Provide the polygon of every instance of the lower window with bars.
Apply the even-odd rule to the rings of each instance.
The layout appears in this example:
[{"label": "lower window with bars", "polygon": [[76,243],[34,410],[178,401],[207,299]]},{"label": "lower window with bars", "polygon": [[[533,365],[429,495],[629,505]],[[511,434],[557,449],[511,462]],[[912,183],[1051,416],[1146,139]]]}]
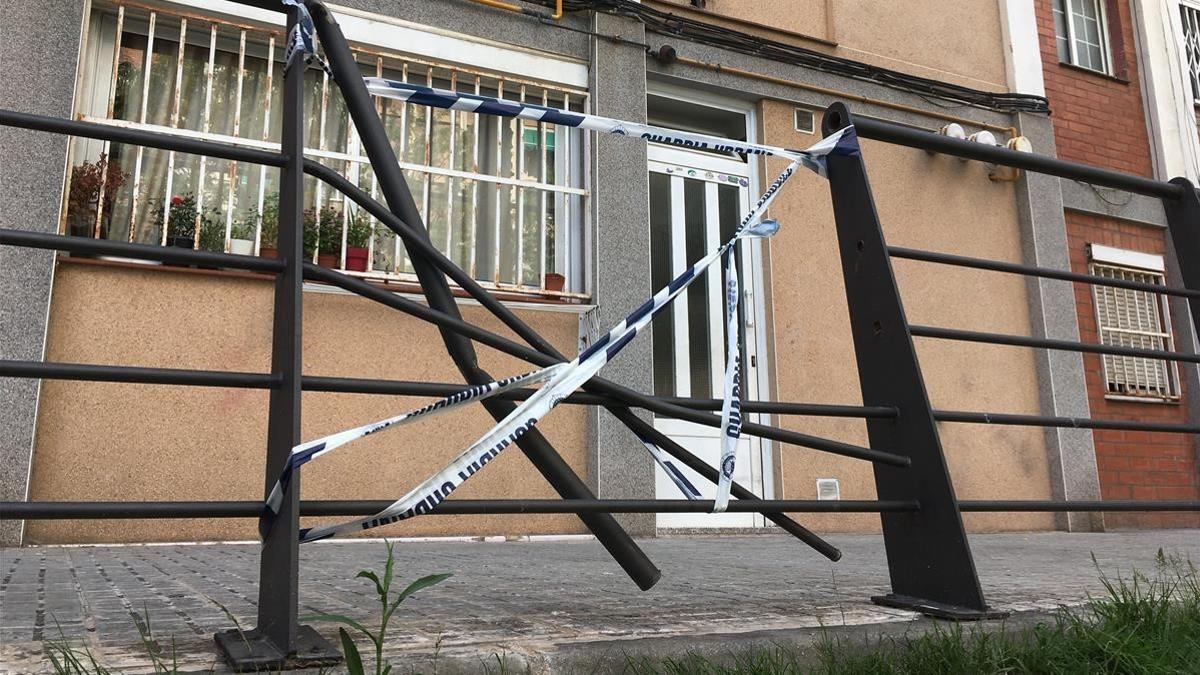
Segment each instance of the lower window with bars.
[{"label": "lower window with bars", "polygon": [[[583,135],[579,130],[535,121],[479,116],[379,99],[376,106],[434,244],[487,287],[510,292],[577,299],[586,297],[583,248],[585,203]],[[280,149],[283,38],[277,27],[206,17],[125,3],[97,1],[87,17],[76,117],[91,122],[271,150]],[[63,234],[272,257],[278,226],[278,170],[219,159],[80,138],[73,142],[60,226]],[[416,281],[415,272],[402,244],[388,228],[323,183],[305,177],[304,255],[312,262],[378,280]],[[586,91],[434,62],[365,45],[353,47],[363,74],[470,93],[496,96],[580,112],[586,108]],[[306,70],[305,152],[382,201],[376,178],[336,85],[319,69]]]},{"label": "lower window with bars", "polygon": [[[1166,296],[1145,291],[1093,285],[1098,334],[1101,344],[1116,346],[1174,351]],[[1103,371],[1107,397],[1143,400],[1174,401],[1179,400],[1179,379],[1177,365],[1170,361],[1138,357],[1102,355]],[[1163,285],[1165,281],[1161,272],[1092,261],[1091,272],[1102,277]]]}]

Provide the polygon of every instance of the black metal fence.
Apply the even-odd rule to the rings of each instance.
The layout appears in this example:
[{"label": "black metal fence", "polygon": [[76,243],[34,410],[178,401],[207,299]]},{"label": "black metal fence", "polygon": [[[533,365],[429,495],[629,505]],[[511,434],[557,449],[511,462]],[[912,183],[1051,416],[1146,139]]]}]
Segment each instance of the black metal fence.
[{"label": "black metal fence", "polygon": [[[785,513],[880,513],[893,592],[875,601],[954,619],[992,616],[981,591],[960,514],[981,511],[1200,511],[1200,501],[957,501],[935,422],[1198,433],[1193,425],[935,410],[928,400],[912,337],[927,337],[1198,362],[1195,354],[1127,348],[909,325],[889,260],[900,258],[1175,295],[1188,299],[1194,319],[1200,317],[1200,202],[1193,186],[1182,177],[1167,183],[1025,153],[984,146],[850,114],[845,105],[835,104],[825,112],[825,133],[852,123],[862,137],[1079,180],[1163,199],[1185,288],[1167,288],[1065,271],[887,246],[882,233],[862,157],[830,157],[829,177],[864,406],[844,406],[746,400],[743,412],[862,418],[868,426],[869,448],[760,424],[744,424],[744,434],[873,462],[878,501],[763,500],[737,484],[729,511],[759,513],[833,561],[841,557],[839,550]],[[328,283],[438,326],[448,352],[468,384],[493,380],[476,362],[476,342],[544,367],[567,359],[432,244],[348,45],[328,10],[319,0],[307,0],[330,67],[376,173],[385,204],[373,199],[334,171],[303,157],[303,64],[285,69],[281,154],[136,130],[0,110],[0,124],[268,165],[281,168],[278,260],[0,229],[0,244],[274,273],[273,364],[266,374],[0,360],[0,376],[194,386],[259,388],[270,390],[264,485],[268,490],[300,438],[301,390],[444,396],[461,386],[448,384],[304,376],[301,367],[302,284],[306,279]],[[257,628],[245,635],[219,634],[216,641],[236,668],[305,665],[338,658],[315,632],[297,622],[298,532],[300,516],[372,515],[389,503],[370,501],[300,501],[297,475],[261,551]],[[313,175],[358,204],[403,239],[428,304],[417,303],[337,271],[305,263],[301,233],[304,175]],[[562,500],[447,500],[429,515],[575,513],[642,589],[653,587],[661,573],[611,515],[615,513],[707,512],[710,501],[598,500],[547,440],[533,428],[516,442]],[[632,430],[715,483],[718,471],[635,415],[633,408],[716,427],[720,401],[649,396],[597,377],[563,402],[603,407]],[[10,502],[0,504],[1,518],[254,518],[263,514],[262,502]],[[519,343],[462,320],[447,278],[484,306],[526,344]],[[500,421],[530,392],[517,390],[482,403]],[[288,29],[295,27],[299,11],[289,7]],[[275,2],[245,2],[274,9]]]}]

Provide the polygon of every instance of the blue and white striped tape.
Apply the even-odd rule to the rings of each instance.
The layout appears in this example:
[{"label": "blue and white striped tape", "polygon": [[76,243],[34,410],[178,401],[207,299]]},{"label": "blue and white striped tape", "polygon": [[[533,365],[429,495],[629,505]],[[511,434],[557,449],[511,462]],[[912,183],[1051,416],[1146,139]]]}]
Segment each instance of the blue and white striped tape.
[{"label": "blue and white striped tape", "polygon": [[[725,139],[491,98],[438,90],[377,78],[365,78],[368,89],[375,94],[422,105],[542,121],[688,147],[784,157],[792,160],[747,213],[730,239],[688,268],[583,351],[571,362],[469,389],[415,411],[297,446],[268,500],[268,509],[275,514],[296,468],[310,460],[366,435],[493,395],[513,387],[545,381],[545,385],[452,461],[448,466],[375,515],[335,525],[301,530],[302,543],[377,527],[430,512],[464,482],[535,425],[563,399],[594,376],[650,323],[653,318],[717,260],[725,258],[727,330],[725,389],[721,414],[722,452],[714,512],[724,511],[728,502],[741,423],[740,406],[740,354],[738,336],[739,291],[734,252],[740,239],[772,236],[778,229],[778,222],[761,219],[774,198],[800,165],[826,177],[825,158],[832,154],[858,154],[858,144],[851,126],[802,151]],[[701,493],[651,440],[638,438],[688,499],[698,499]],[[260,529],[264,534],[269,524],[265,520]]]},{"label": "blue and white striped tape", "polygon": [[299,19],[289,34],[285,50],[284,59],[285,69],[291,66],[294,58],[298,55],[302,55],[305,63],[317,62],[325,70],[330,73],[330,69],[324,60],[317,54],[317,37],[312,17],[303,0],[281,0],[283,5],[296,7],[299,13]]},{"label": "blue and white striped tape", "polygon": [[700,150],[783,157],[798,162],[822,176],[826,176],[824,157],[830,154],[857,154],[858,144],[853,127],[847,127],[829,136],[806,150],[795,150],[695,133],[531,104],[515,102],[481,95],[444,90],[378,77],[365,77],[364,82],[369,92],[375,95],[425,106],[512,118],[518,118],[617,135],[639,137],[645,140]]},{"label": "blue and white striped tape", "polygon": [[392,427],[401,426],[421,419],[425,419],[469,403],[479,402],[509,390],[542,382],[550,378],[566,364],[557,364],[540,370],[479,385],[469,387],[417,409],[298,445],[293,448],[284,467],[269,493],[266,502],[267,511],[259,521],[260,536],[264,538],[271,525],[273,517],[278,513],[284,496],[290,486],[293,473],[303,465],[346,444]]}]

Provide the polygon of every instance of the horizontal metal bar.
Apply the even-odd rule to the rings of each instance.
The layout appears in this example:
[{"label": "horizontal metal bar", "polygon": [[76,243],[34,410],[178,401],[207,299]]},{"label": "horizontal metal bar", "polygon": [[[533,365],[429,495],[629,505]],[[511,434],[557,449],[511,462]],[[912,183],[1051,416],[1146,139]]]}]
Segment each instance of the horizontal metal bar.
[{"label": "horizontal metal bar", "polygon": [[279,153],[175,136],[168,134],[137,129],[129,129],[112,126],[0,109],[0,125],[117,142],[247,162],[271,166],[282,166],[286,160],[285,156]]},{"label": "horizontal metal bar", "polygon": [[[254,501],[177,501],[173,502],[0,502],[0,520],[70,519],[252,518],[259,518],[264,504]],[[430,515],[487,515],[605,513],[705,513],[711,510],[712,502],[708,500],[467,500],[451,499],[441,503]],[[1125,512],[1200,511],[1200,501],[1137,501],[964,500],[959,502],[961,512]],[[919,511],[919,503],[910,501],[834,500],[735,500],[729,503],[728,512],[757,513],[892,513]],[[300,501],[300,511],[303,516],[359,516],[376,514],[393,502],[385,500],[369,501]]]},{"label": "horizontal metal bar", "polygon": [[964,267],[1032,276],[1142,291],[1188,298],[1200,298],[1200,291],[1183,288],[1177,288],[1154,284],[1034,266],[988,260],[923,250],[889,246],[887,250],[892,257]]},{"label": "horizontal metal bar", "polygon": [[279,376],[255,373],[137,367],[12,360],[0,360],[0,377],[8,377],[82,381],[193,386],[268,389],[278,385],[282,381]]},{"label": "horizontal metal bar", "polygon": [[826,123],[837,129],[852,123],[860,137],[970,159],[1018,168],[1164,199],[1179,199],[1183,195],[1181,186],[1134,175],[1063,160],[1048,156],[1011,150],[1005,147],[987,145],[971,141],[957,139],[927,130],[851,114],[851,120],[833,119]]},{"label": "horizontal metal bar", "polygon": [[[156,133],[165,133],[173,136],[272,151],[280,144],[263,140],[162,126],[136,122],[83,115],[82,121],[110,127],[129,129],[140,129]],[[503,177],[400,161],[400,168],[432,175],[448,176],[496,184],[530,188],[551,192],[584,196],[588,194],[587,189],[545,183],[537,181]],[[370,161],[365,156],[319,149],[310,147],[305,149],[305,157],[348,162],[369,167]]]},{"label": "horizontal metal bar", "polygon": [[0,229],[0,245],[64,251],[92,255],[106,255],[145,260],[247,270],[272,273],[280,273],[284,268],[284,261],[278,259],[195,250],[176,247],[130,243],[109,240],[16,230]]},{"label": "horizontal metal bar", "polygon": [[1196,425],[1117,420],[1101,420],[1086,418],[1041,416],[1034,415],[962,411],[934,410],[933,415],[936,420],[945,422],[1069,428],[1139,431],[1175,433],[1200,433],[1200,426]]},{"label": "horizontal metal bar", "polygon": [[1133,357],[1200,363],[1200,355],[1177,352],[1076,342],[1067,340],[1060,340],[962,330],[918,325],[910,325],[910,331],[912,336],[982,343],[1029,347]]},{"label": "horizontal metal bar", "polygon": [[[177,501],[173,502],[0,502],[0,520],[50,519],[258,518],[261,514],[264,503],[251,501]],[[430,515],[572,514],[585,513],[708,513],[714,503],[710,500],[452,500],[443,501]],[[918,504],[912,501],[836,500],[734,500],[729,501],[728,511],[746,513],[862,513],[907,512],[918,510]],[[304,516],[360,516],[378,513],[394,502],[388,501],[332,501],[300,501],[300,513]]]},{"label": "horizontal metal bar", "polygon": [[[303,376],[303,390],[314,391],[411,396],[447,396],[461,391],[465,386],[460,384],[315,376]],[[895,408],[812,404],[748,400],[742,403],[741,411],[751,413],[866,418],[894,418],[898,414]],[[622,401],[610,396],[577,391],[564,399],[563,403],[579,405],[622,405]],[[721,400],[677,397],[659,397],[665,402],[695,410],[719,411],[722,404]],[[514,389],[499,394],[495,397],[506,400],[524,400],[534,393],[534,389]]]},{"label": "horizontal metal bar", "polygon": [[964,500],[959,502],[960,511],[965,512],[1116,512],[1141,511],[1148,512],[1171,511],[1200,511],[1200,501],[1177,500],[1173,501],[1146,501],[1124,500],[1102,501],[1065,501],[1031,500],[1008,501],[1000,500]]}]

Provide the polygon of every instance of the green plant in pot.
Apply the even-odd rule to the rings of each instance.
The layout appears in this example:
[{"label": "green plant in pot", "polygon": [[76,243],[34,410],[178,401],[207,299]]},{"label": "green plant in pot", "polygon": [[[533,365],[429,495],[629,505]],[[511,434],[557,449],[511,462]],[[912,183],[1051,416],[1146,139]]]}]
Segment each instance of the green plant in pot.
[{"label": "green plant in pot", "polygon": [[262,257],[274,258],[278,257],[277,244],[279,221],[279,196],[276,192],[265,197],[261,214],[258,214],[261,223],[260,244],[260,253]]},{"label": "green plant in pot", "polygon": [[[224,252],[225,237],[224,218],[217,209],[211,207],[202,211],[197,208],[196,197],[191,193],[173,196],[170,200],[167,208],[166,233],[166,241],[169,246],[192,249],[196,243],[196,226],[199,219],[199,248],[205,251]],[[161,201],[154,209],[156,227],[163,228],[163,209]]]},{"label": "green plant in pot", "polygon": [[307,251],[310,236],[315,236],[317,247],[317,261],[319,265],[332,268],[338,268],[341,256],[342,240],[342,213],[334,206],[323,206],[318,213],[315,209],[305,209],[305,232],[306,256],[310,256],[311,252]]},{"label": "green plant in pot", "polygon": [[369,214],[362,210],[357,210],[351,217],[347,226],[346,245],[346,269],[351,271],[366,272],[369,253],[369,241],[371,234],[371,222]]},{"label": "green plant in pot", "polygon": [[[259,217],[261,223],[260,244],[260,256],[272,258],[278,257],[278,236],[280,224],[279,195],[273,192],[264,198],[262,211]],[[316,210],[312,208],[303,210],[303,252],[305,261],[311,261],[317,250],[319,229]],[[337,221],[339,234],[338,242],[340,246],[340,213],[330,207],[322,210],[322,220]],[[337,216],[336,220],[332,218],[325,211],[330,211]]]},{"label": "green plant in pot", "polygon": [[246,213],[244,218],[234,221],[231,230],[230,253],[241,255],[254,255],[254,242],[255,228],[260,216],[255,208],[251,208]]},{"label": "green plant in pot", "polygon": [[[198,214],[194,195],[190,193],[185,195],[178,195],[171,197],[167,213],[167,224],[166,243],[170,246],[190,249],[195,247],[195,225]],[[157,227],[161,228],[163,224],[163,208],[155,208],[155,219]]]},{"label": "green plant in pot", "polygon": [[[110,162],[108,156],[102,153],[96,162],[84,162],[80,165],[72,167],[69,192],[67,202],[67,233],[73,236],[92,237],[103,190],[103,206],[105,214],[111,214],[117,193],[128,177],[117,163]],[[102,222],[100,236],[105,238],[104,226]]]},{"label": "green plant in pot", "polygon": [[214,209],[203,214],[201,219],[200,234],[200,250],[215,252],[225,252],[225,228],[223,220],[219,213]]}]

